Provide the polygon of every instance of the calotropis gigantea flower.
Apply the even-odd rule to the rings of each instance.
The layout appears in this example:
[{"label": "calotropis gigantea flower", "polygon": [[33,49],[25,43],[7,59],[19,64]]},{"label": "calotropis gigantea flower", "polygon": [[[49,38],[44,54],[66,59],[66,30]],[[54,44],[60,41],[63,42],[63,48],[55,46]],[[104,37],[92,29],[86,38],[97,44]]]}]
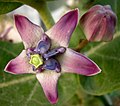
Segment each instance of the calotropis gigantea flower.
[{"label": "calotropis gigantea flower", "polygon": [[88,41],[108,41],[112,40],[114,34],[116,23],[117,17],[116,15],[112,10],[110,6],[111,5],[106,5],[104,6],[100,5],[96,5],[94,6],[87,11],[81,18],[80,20],[80,24],[82,27],[84,31],[86,37]]},{"label": "calotropis gigantea flower", "polygon": [[66,73],[67,72],[72,73],[83,74],[81,75],[91,76],[96,74],[100,72],[100,70],[98,66],[92,61],[83,55],[74,51],[68,47],[69,42],[71,35],[75,28],[77,24],[78,20],[78,8],[74,10],[69,12],[62,17],[51,29],[46,32],[44,32],[42,28],[34,24],[28,20],[25,16],[19,15],[15,15],[15,23],[18,31],[23,41],[24,47],[25,45],[25,50],[22,51],[19,56],[14,59],[11,60],[7,65],[5,69],[5,71],[13,74],[20,74],[31,73],[36,74],[36,76],[41,85],[48,100],[53,104],[57,102],[58,98],[57,87],[57,83],[58,79],[62,73]]}]

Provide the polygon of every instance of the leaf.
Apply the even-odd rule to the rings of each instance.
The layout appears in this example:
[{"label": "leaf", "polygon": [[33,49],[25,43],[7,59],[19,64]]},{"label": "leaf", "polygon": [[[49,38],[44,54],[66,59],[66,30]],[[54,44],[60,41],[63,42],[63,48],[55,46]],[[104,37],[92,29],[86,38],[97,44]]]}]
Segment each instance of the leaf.
[{"label": "leaf", "polygon": [[[18,8],[24,4],[26,4],[23,2],[27,2],[31,3],[34,1],[32,0],[29,1],[25,0],[0,0],[0,6],[1,10],[0,8],[0,14],[5,14],[14,10]],[[42,1],[46,1],[50,2],[51,1],[55,1],[53,0],[39,0]]]},{"label": "leaf", "polygon": [[87,52],[86,53],[89,57],[99,65],[102,70],[103,71],[99,74],[95,76],[90,77],[80,76],[80,81],[81,85],[86,92],[90,94],[97,95],[101,95],[114,91],[118,89],[120,89],[120,67],[119,69],[120,65],[120,48],[119,50],[120,46],[119,44],[120,40],[120,32],[118,32],[116,38],[112,41],[108,43],[102,43],[97,46],[96,46],[93,48],[92,48]]},{"label": "leaf", "polygon": [[[29,3],[27,2],[31,3],[35,1],[33,0],[0,0],[0,2],[21,2],[22,3],[26,2]],[[57,1],[55,0],[37,0],[34,2],[45,1],[49,1],[47,2],[52,1]]]},{"label": "leaf", "polygon": [[[48,101],[45,96],[41,87],[35,76],[36,75],[27,75],[29,74],[23,75],[14,75],[7,73],[3,71],[2,71],[9,60],[16,57],[22,50],[23,49],[23,45],[21,44],[14,44],[7,42],[2,42],[0,41],[0,78],[0,102],[1,106],[38,106],[52,106]],[[77,84],[78,84],[76,80],[76,76],[73,74],[65,74],[60,77],[58,85],[59,99],[58,103],[54,106],[62,106],[74,95],[77,88]]]},{"label": "leaf", "polygon": [[86,101],[84,105],[85,106],[91,106],[89,105],[94,106],[105,106],[101,100],[97,98],[93,97],[89,97]]},{"label": "leaf", "polygon": [[84,33],[83,33],[81,28],[79,26],[77,27],[76,28],[71,37],[69,46],[70,48],[74,48],[79,44],[80,40],[80,39],[84,39],[85,37]]},{"label": "leaf", "polygon": [[4,14],[16,9],[17,8],[21,6],[23,4],[16,2],[0,2],[0,6],[1,10],[0,8],[0,14]]},{"label": "leaf", "polygon": [[[3,41],[0,41],[0,64],[1,64],[0,70],[3,69],[5,65],[4,64],[6,64],[10,59],[15,58],[22,51],[23,48],[23,45],[21,43],[15,44],[9,42],[3,42]],[[5,63],[3,64],[3,63]]]}]

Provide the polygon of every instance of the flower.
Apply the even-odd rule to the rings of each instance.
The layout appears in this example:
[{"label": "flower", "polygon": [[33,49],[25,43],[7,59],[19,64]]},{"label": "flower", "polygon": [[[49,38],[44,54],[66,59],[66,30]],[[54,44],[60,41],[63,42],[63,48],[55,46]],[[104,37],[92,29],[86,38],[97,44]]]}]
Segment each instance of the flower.
[{"label": "flower", "polygon": [[96,5],[94,6],[87,11],[81,18],[80,20],[80,24],[84,31],[86,37],[88,41],[109,41],[113,39],[113,36],[115,29],[117,17],[115,13],[112,10],[110,6],[111,5],[100,6],[102,5]]},{"label": "flower", "polygon": [[44,32],[42,28],[34,24],[28,20],[25,16],[19,15],[15,15],[15,23],[18,31],[23,41],[24,47],[25,45],[25,50],[22,51],[19,56],[9,62],[5,68],[5,71],[14,74],[20,74],[31,73],[36,74],[36,76],[41,85],[48,100],[53,104],[57,102],[58,98],[57,87],[57,83],[58,79],[62,73],[68,72],[71,73],[75,73],[84,75],[89,76],[95,75],[101,71],[97,65],[92,61],[86,57],[81,54],[76,52],[69,48],[68,47],[69,41],[72,33],[77,25],[79,12],[78,9],[76,9],[71,11],[66,14],[50,29],[46,32]]}]

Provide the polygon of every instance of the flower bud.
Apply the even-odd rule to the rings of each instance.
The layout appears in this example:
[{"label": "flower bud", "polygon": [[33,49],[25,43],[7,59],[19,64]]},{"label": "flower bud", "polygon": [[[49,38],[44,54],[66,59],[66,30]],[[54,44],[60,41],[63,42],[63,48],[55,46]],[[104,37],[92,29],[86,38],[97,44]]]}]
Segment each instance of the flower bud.
[{"label": "flower bud", "polygon": [[81,27],[82,27],[86,37],[88,41],[108,41],[112,40],[115,29],[117,17],[115,13],[112,10],[110,6],[110,5],[103,6],[99,5],[95,5],[97,6],[94,6],[87,11],[81,18],[80,21]]}]

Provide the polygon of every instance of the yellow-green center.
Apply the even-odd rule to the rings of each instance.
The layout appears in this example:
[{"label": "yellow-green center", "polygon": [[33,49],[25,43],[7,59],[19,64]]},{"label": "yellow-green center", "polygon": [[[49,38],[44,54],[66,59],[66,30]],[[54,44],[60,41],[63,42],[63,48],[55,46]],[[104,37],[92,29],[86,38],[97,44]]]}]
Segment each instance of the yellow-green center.
[{"label": "yellow-green center", "polygon": [[41,56],[38,54],[35,54],[31,55],[31,58],[29,62],[31,64],[34,66],[36,67],[34,68],[37,68],[41,65],[43,64],[43,60]]}]

